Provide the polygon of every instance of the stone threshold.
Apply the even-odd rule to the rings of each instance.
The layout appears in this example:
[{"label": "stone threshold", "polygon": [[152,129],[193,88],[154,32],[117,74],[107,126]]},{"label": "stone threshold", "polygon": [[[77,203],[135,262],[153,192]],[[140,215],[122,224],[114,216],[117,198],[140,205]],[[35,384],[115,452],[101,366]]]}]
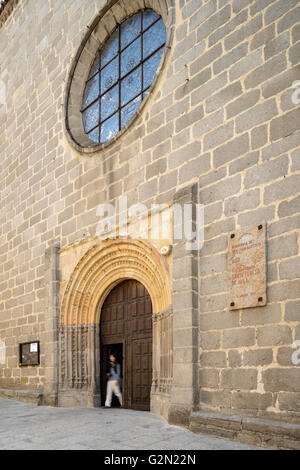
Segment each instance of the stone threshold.
[{"label": "stone threshold", "polygon": [[0,397],[3,398],[13,399],[14,400],[24,402],[28,404],[39,406],[43,405],[43,396],[41,392],[28,390],[18,390],[0,389]]},{"label": "stone threshold", "polygon": [[240,442],[245,444],[254,445],[270,449],[300,450],[300,424],[291,424],[283,422],[254,418],[218,414],[207,412],[199,411],[192,413],[190,417],[189,428],[192,432],[211,435],[222,438]]}]

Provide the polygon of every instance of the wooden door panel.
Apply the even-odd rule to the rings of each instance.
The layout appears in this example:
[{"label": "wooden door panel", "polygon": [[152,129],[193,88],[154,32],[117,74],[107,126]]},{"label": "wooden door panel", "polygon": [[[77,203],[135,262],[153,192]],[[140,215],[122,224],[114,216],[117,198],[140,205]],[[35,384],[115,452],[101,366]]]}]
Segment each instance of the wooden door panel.
[{"label": "wooden door panel", "polygon": [[138,409],[149,410],[152,375],[152,337],[147,339],[137,340],[133,341],[132,346],[132,384],[133,396],[132,409]]},{"label": "wooden door panel", "polygon": [[114,288],[105,301],[101,313],[101,344],[111,344],[122,341],[124,345],[123,396],[124,406],[130,408],[144,410],[149,410],[150,406],[150,395],[152,379],[152,305],[150,297],[143,285],[134,280],[129,280],[123,282]]},{"label": "wooden door panel", "polygon": [[106,375],[107,371],[106,364],[108,363],[109,355],[109,350],[108,346],[103,346],[101,352],[101,404],[103,407],[105,403],[106,393],[106,386],[107,380]]}]

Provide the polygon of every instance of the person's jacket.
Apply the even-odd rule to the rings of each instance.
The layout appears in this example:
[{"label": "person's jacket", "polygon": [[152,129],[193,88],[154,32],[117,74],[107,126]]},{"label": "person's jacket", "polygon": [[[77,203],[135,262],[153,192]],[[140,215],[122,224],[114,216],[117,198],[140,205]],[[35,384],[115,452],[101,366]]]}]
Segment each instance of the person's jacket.
[{"label": "person's jacket", "polygon": [[[121,369],[120,364],[110,362],[109,367],[109,372],[108,380],[116,380],[120,382],[121,382]],[[116,365],[113,365],[114,364]]]}]

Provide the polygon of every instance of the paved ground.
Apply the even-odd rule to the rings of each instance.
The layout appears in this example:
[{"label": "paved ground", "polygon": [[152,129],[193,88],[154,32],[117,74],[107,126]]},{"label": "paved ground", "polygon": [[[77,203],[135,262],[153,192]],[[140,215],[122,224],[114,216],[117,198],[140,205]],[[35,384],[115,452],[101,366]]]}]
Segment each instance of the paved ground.
[{"label": "paved ground", "polygon": [[0,398],[0,450],[7,450],[94,450],[98,449],[109,450],[132,450],[139,449],[146,450],[150,449],[163,450],[216,450],[257,449],[254,447],[248,446],[202,435],[195,434],[178,427],[168,425],[160,418],[149,413],[120,409],[82,409],[38,407],[10,400]]}]

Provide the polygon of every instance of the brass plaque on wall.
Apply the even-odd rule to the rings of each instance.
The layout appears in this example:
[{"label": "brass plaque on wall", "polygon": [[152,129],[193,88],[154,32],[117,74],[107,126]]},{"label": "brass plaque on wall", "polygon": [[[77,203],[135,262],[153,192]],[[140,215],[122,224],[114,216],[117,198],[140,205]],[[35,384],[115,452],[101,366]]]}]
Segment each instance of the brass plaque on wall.
[{"label": "brass plaque on wall", "polygon": [[262,306],[266,305],[267,300],[266,295],[266,228],[265,224],[259,224],[243,231],[232,233],[229,239],[228,262],[228,272],[229,290],[228,295],[229,309],[231,310]]}]

